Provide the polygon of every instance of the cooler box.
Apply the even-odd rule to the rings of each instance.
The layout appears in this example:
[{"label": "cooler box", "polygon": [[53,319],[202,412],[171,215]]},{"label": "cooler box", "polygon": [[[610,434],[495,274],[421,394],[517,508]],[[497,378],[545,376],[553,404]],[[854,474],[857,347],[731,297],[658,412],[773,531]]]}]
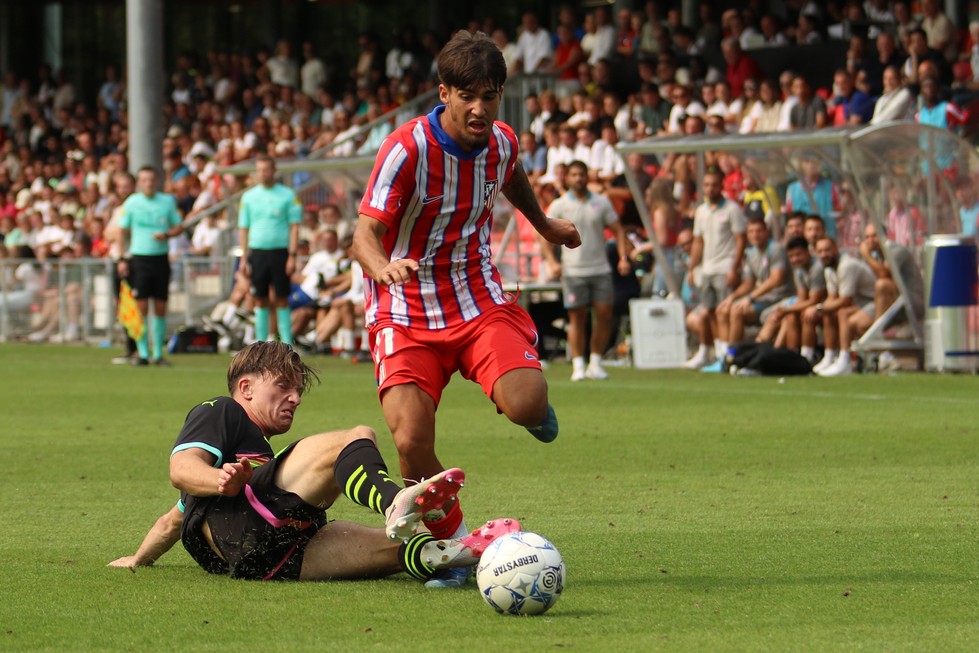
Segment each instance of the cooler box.
[{"label": "cooler box", "polygon": [[646,369],[679,368],[686,361],[687,353],[685,322],[685,309],[682,299],[673,299],[651,298],[653,299],[634,299],[629,302],[634,368]]}]

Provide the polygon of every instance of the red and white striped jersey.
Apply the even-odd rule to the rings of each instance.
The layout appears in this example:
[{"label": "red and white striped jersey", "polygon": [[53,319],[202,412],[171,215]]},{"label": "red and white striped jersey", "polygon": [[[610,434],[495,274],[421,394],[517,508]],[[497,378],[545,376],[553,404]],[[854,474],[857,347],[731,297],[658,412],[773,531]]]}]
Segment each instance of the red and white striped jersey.
[{"label": "red and white striped jersey", "polygon": [[365,277],[366,324],[391,323],[427,329],[440,329],[467,322],[491,308],[508,302],[499,273],[491,260],[490,240],[494,200],[510,178],[517,161],[517,140],[512,128],[501,122],[494,122],[487,147],[467,153],[441,128],[440,119],[444,105],[427,115],[407,122],[389,135],[381,145],[359,212],[380,221],[388,228],[381,242],[390,260],[413,259],[420,265],[416,277],[405,285],[383,286]]}]

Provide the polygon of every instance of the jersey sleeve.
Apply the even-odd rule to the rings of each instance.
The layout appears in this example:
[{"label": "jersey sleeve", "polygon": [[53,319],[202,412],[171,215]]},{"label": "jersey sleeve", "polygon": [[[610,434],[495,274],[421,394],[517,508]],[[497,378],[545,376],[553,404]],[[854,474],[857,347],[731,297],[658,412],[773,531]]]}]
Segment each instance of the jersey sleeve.
[{"label": "jersey sleeve", "polygon": [[606,227],[611,225],[618,221],[618,216],[610,200],[602,194],[600,196],[602,203],[603,219],[603,223]]},{"label": "jersey sleeve", "polygon": [[514,131],[511,126],[505,123],[497,121],[495,124],[499,127],[503,136],[508,143],[511,154],[504,171],[504,178],[500,186],[502,188],[508,184],[519,161],[519,141]]},{"label": "jersey sleeve", "polygon": [[130,197],[122,203],[122,210],[119,219],[119,226],[123,229],[132,229],[132,205],[131,200],[133,196]]},{"label": "jersey sleeve", "polygon": [[240,409],[234,401],[224,396],[198,404],[189,412],[171,453],[171,457],[178,452],[190,449],[200,449],[213,456],[213,467],[219,467],[226,462],[234,462],[237,448],[234,436],[241,430],[237,426],[241,419]]},{"label": "jersey sleeve", "polygon": [[359,208],[359,213],[377,219],[390,229],[397,224],[406,204],[410,201],[415,192],[415,178],[413,161],[417,158],[407,146],[408,139],[397,138],[403,131],[399,129],[384,140],[375,160],[366,191]]},{"label": "jersey sleeve", "polygon": [[241,198],[239,203],[237,220],[239,228],[250,228],[250,214],[248,208],[248,193],[246,192]]},{"label": "jersey sleeve", "polygon": [[731,214],[731,228],[733,233],[738,234],[745,234],[747,227],[747,222],[745,214],[737,204],[731,203],[733,204]]}]

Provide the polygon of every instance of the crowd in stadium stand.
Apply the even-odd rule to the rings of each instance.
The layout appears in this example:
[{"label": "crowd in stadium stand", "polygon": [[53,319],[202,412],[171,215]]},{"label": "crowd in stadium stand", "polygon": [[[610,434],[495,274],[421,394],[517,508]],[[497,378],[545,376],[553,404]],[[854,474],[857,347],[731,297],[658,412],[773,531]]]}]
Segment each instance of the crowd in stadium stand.
[{"label": "crowd in stadium stand", "polygon": [[[510,72],[553,74],[553,85],[525,98],[528,130],[520,135],[522,161],[544,207],[565,192],[566,165],[576,159],[588,164],[591,191],[608,194],[632,238],[637,271],[642,275],[649,250],[642,241],[656,237],[683,273],[696,209],[704,202],[691,156],[622,161],[613,150],[617,142],[681,134],[773,132],[910,119],[960,132],[971,128],[970,104],[979,94],[979,23],[958,26],[945,15],[938,0],[851,0],[843,3],[790,0],[776,13],[764,13],[756,2],[715,15],[710,2],[700,3],[696,26],[682,24],[681,11],[662,2],[637,3],[636,10],[563,5],[550,24],[528,11],[516,27],[485,19],[462,27],[489,33],[502,50]],[[389,40],[362,33],[353,67],[347,72],[318,57],[315,44],[280,41],[269,49],[179,55],[171,68],[164,105],[163,190],[174,194],[183,215],[198,213],[249,182],[217,174],[217,168],[265,153],[277,159],[300,158],[335,143],[331,157],[374,151],[392,127],[385,122],[364,134],[357,128],[438,84],[434,62],[444,36],[407,27]],[[113,245],[112,216],[132,186],[126,182],[128,145],[125,80],[120,66],[108,66],[96,97],[79,97],[65,76],[42,64],[30,79],[6,72],[0,92],[0,255],[11,257],[119,256]],[[846,196],[816,165],[805,193],[788,192],[774,208],[734,160],[721,156],[712,162],[723,174],[723,195],[747,214],[775,214],[785,235],[785,216],[817,214],[839,247],[855,249],[864,236],[848,224]],[[787,69],[767,77],[758,62],[770,51],[835,41],[849,44],[827,86]],[[323,230],[339,230],[341,249],[354,217],[325,207],[308,207],[302,233],[311,253],[321,248]],[[631,165],[658,205],[654,234],[645,234],[623,178],[624,165]],[[213,235],[224,226],[219,216],[201,224],[199,236],[175,241],[173,255],[212,253]],[[903,214],[895,204],[895,230],[885,235],[905,245],[920,242],[922,232],[912,207]],[[657,292],[665,292],[661,274],[650,274]],[[23,289],[24,283],[8,278],[8,289]],[[975,223],[962,228],[975,234]]]}]

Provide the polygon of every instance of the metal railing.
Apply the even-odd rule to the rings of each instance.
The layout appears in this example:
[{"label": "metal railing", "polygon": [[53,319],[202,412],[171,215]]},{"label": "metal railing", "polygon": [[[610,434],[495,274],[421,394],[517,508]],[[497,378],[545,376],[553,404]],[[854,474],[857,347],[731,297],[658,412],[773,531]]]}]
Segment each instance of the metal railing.
[{"label": "metal railing", "polygon": [[[123,334],[116,318],[116,291],[113,278],[112,262],[107,259],[85,258],[81,259],[42,261],[34,259],[0,259],[0,277],[4,290],[0,292],[0,342],[27,340],[54,342],[82,342],[108,345],[121,339]],[[168,326],[171,331],[178,326],[195,323],[218,303],[228,297],[233,286],[236,261],[235,257],[197,257],[185,256],[173,262],[167,314]],[[39,287],[25,302],[24,290],[13,283],[15,270],[22,265],[29,265]]]}]

